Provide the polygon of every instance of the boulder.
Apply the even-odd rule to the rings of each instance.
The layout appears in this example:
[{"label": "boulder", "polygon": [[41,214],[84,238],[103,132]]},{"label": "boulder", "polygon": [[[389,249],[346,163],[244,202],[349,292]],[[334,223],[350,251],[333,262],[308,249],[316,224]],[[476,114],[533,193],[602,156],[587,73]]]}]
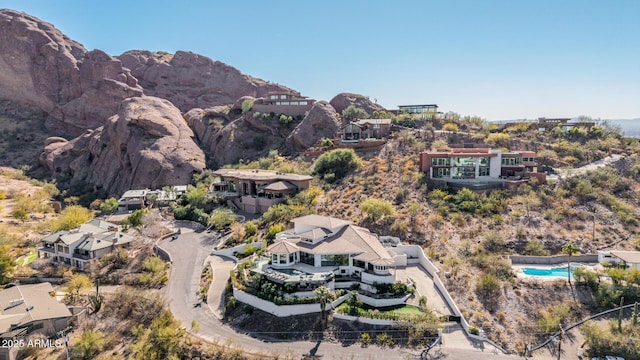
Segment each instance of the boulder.
[{"label": "boulder", "polygon": [[95,189],[102,189],[112,196],[117,196],[130,189],[157,188],[168,185],[181,185],[190,183],[193,174],[202,171],[205,166],[204,154],[193,140],[193,133],[186,123],[179,110],[168,101],[153,97],[136,97],[123,100],[117,113],[108,119],[105,125],[94,130],[88,130],[82,135],[68,142],[57,139],[50,139],[40,160],[54,175],[69,178],[71,183],[91,183]]},{"label": "boulder", "polygon": [[35,106],[49,114],[45,125],[52,131],[60,135],[75,136],[81,134],[84,130],[101,126],[109,116],[113,115],[122,100],[129,97],[142,95],[142,88],[137,85],[137,81],[122,65],[120,61],[98,50],[89,52],[80,44],[68,38],[52,25],[29,15],[12,10],[2,9],[0,13],[0,93],[0,99],[14,101]]},{"label": "boulder", "polygon": [[302,121],[292,132],[286,139],[286,144],[288,148],[294,152],[303,151],[315,144],[319,140],[323,138],[333,139],[340,128],[340,120],[334,108],[327,101],[318,101],[313,106],[309,112]]},{"label": "boulder", "polygon": [[340,93],[333,98],[330,103],[338,114],[342,114],[345,109],[351,105],[364,110],[371,116],[373,113],[373,111],[378,111],[385,110],[385,108],[378,104],[371,101],[369,97],[363,95],[348,93]]},{"label": "boulder", "polygon": [[296,92],[284,86],[271,83],[243,74],[233,67],[223,63],[192,52],[178,51],[174,54],[136,50],[130,50],[118,56],[126,68],[130,69],[133,76],[138,79],[146,94],[167,99],[184,112],[188,111],[194,108],[207,108],[219,105],[233,104],[235,100],[243,96],[260,97],[273,92]]}]

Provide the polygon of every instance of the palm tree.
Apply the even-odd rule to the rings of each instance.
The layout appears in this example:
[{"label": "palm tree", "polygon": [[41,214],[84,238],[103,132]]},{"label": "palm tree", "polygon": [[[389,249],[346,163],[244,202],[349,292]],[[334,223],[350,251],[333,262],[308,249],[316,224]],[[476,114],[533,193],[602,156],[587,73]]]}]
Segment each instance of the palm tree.
[{"label": "palm tree", "polygon": [[574,300],[575,302],[575,293],[573,292],[573,288],[571,282],[571,259],[573,255],[579,253],[580,251],[579,247],[575,244],[573,242],[569,242],[562,246],[562,253],[563,253],[568,255],[568,279],[569,285],[571,289]]},{"label": "palm tree", "polygon": [[332,297],[332,291],[326,287],[322,286],[315,289],[314,292],[317,296],[320,303],[320,307],[322,312],[322,320],[326,319],[325,318],[325,314],[326,306],[329,301]]}]

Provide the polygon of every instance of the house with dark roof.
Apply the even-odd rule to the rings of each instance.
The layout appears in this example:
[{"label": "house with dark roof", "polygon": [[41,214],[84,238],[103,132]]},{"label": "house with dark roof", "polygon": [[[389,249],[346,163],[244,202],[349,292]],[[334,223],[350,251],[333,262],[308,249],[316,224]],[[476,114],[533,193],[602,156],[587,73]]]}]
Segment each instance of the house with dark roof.
[{"label": "house with dark roof", "polygon": [[340,130],[338,134],[340,137],[342,143],[357,143],[361,140],[374,139],[380,139],[387,138],[391,131],[392,119],[361,119],[345,125]]},{"label": "house with dark roof", "polygon": [[307,175],[292,174],[266,170],[248,169],[220,169],[212,172],[221,178],[211,185],[210,191],[222,197],[231,202],[238,208],[249,213],[260,213],[264,212],[271,206],[285,201],[286,197],[294,195],[301,190],[309,188],[312,177]]},{"label": "house with dark roof", "polygon": [[48,259],[55,263],[58,263],[76,267],[82,270],[86,268],[88,262],[99,259],[117,248],[127,247],[135,238],[122,232],[117,225],[101,220],[95,219],[89,222],[69,231],[59,231],[49,235],[42,239],[42,244],[37,250],[38,254],[38,258]]}]

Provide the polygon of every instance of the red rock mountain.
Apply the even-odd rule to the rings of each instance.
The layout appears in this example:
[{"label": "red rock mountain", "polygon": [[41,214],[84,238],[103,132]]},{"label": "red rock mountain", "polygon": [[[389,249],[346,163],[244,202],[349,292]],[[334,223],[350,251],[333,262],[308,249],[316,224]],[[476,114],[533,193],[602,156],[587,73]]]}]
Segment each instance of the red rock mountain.
[{"label": "red rock mountain", "polygon": [[251,77],[230,66],[195,53],[180,51],[174,54],[134,50],[115,57],[98,50],[89,51],[51,25],[32,16],[12,10],[0,9],[0,101],[6,101],[46,112],[45,126],[55,138],[49,139],[40,160],[57,176],[63,176],[72,183],[88,183],[116,195],[127,189],[189,183],[193,172],[204,169],[204,149],[210,165],[218,166],[241,159],[250,159],[265,155],[272,149],[278,149],[283,153],[297,153],[324,137],[333,137],[339,125],[335,109],[339,112],[351,103],[369,110],[379,107],[362,95],[340,94],[329,103],[318,101],[307,114],[281,124],[276,113],[267,119],[240,110],[243,100],[263,97],[270,93],[298,93],[290,88]]}]

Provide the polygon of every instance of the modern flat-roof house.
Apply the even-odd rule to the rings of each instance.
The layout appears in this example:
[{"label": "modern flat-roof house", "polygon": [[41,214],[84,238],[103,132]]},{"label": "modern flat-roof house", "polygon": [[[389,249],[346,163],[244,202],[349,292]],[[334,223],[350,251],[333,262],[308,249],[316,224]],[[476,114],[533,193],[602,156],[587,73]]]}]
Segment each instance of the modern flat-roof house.
[{"label": "modern flat-roof house", "polygon": [[127,247],[134,239],[134,237],[121,232],[117,226],[111,223],[105,221],[94,219],[88,223],[80,225],[78,228],[67,231],[59,231],[48,236],[42,239],[42,246],[37,249],[38,254],[38,258],[50,259],[53,262],[75,267],[84,270],[89,262],[102,257],[117,248],[122,247]]},{"label": "modern flat-roof house", "polygon": [[266,211],[270,206],[284,201],[286,197],[294,195],[301,190],[309,188],[312,177],[307,175],[303,175],[264,170],[246,169],[220,169],[213,172],[216,175],[220,176],[221,180],[213,183],[210,190],[230,201],[241,210],[250,213],[261,213]]},{"label": "modern flat-roof house", "polygon": [[145,205],[145,196],[152,190],[146,189],[139,190],[128,190],[122,195],[118,201],[118,211],[128,211],[142,209]]},{"label": "modern flat-roof house", "polygon": [[424,105],[400,105],[399,104],[397,114],[406,113],[417,116],[419,118],[424,120],[427,119],[433,119],[437,117],[439,113],[438,112],[438,105],[434,104],[426,104]]},{"label": "modern flat-roof house", "polygon": [[447,152],[426,151],[420,154],[419,163],[420,171],[426,174],[431,181],[445,183],[454,187],[467,187],[473,190],[485,190],[500,187],[512,187],[528,181],[529,177],[534,176],[540,181],[546,181],[546,175],[537,172],[536,153],[529,151],[522,151],[504,152],[487,148],[454,148]]},{"label": "modern flat-roof house", "polygon": [[294,116],[303,115],[308,111],[309,111],[315,102],[314,100],[293,92],[289,93],[275,93],[269,94],[265,97],[256,99],[253,104],[253,110],[264,113],[284,114]]},{"label": "modern flat-roof house", "polygon": [[[395,273],[391,271],[395,263],[394,256],[383,246],[378,237],[367,229],[354,225],[350,221],[319,215],[308,215],[291,220],[295,228],[277,234],[275,242],[267,248],[269,259],[259,264],[256,270],[275,282],[293,282],[302,287],[316,287],[322,285],[334,288],[334,276],[340,276],[371,285],[378,283],[395,283]],[[282,272],[287,270],[296,276],[283,276]]]},{"label": "modern flat-roof house", "polygon": [[362,139],[380,139],[388,137],[391,131],[392,119],[362,119],[357,121],[349,123],[341,128],[339,133],[342,143],[357,143]]}]

